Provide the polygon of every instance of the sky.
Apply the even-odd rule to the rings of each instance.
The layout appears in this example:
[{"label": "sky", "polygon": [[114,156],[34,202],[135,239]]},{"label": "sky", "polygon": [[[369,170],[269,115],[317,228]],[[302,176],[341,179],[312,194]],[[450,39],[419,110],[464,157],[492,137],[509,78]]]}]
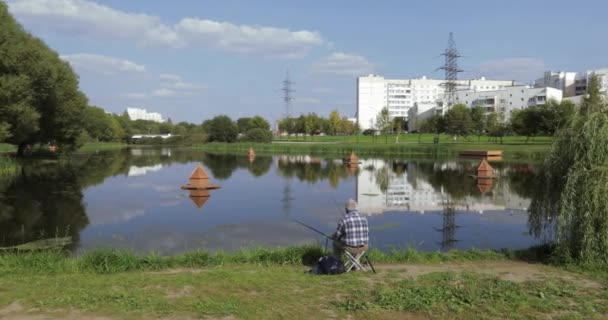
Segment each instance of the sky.
[{"label": "sky", "polygon": [[233,118],[260,115],[274,122],[285,115],[281,85],[288,71],[293,86],[291,114],[295,116],[311,112],[326,116],[334,109],[352,118],[356,110],[356,77],[372,73],[395,79],[420,77],[443,78],[442,71],[435,71],[443,62],[440,54],[446,47],[449,33],[453,32],[457,47],[462,55],[458,65],[465,71],[458,76],[463,79],[481,77],[530,83],[546,70],[582,71],[608,66],[608,44],[606,40],[608,1],[600,0],[561,1],[520,0],[500,1],[478,0],[443,1],[437,0],[416,1],[388,0],[379,1],[313,0],[308,1],[238,0],[209,1],[203,0],[4,0],[15,18],[28,31],[43,40],[69,62],[80,77],[80,86],[91,104],[120,114],[128,107],[137,107],[160,113],[174,122],[184,121],[199,123],[216,115],[225,114]]}]

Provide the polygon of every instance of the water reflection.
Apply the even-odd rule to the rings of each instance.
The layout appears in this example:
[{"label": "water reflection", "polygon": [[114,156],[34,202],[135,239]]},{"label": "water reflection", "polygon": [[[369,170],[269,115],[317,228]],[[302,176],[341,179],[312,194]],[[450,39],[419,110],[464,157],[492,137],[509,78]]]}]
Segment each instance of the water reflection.
[{"label": "water reflection", "polygon": [[[330,233],[343,210],[335,204],[351,197],[358,199],[361,213],[368,215],[372,228],[372,245],[378,248],[410,246],[425,250],[477,247],[481,248],[524,247],[537,241],[527,235],[528,222],[531,230],[542,229],[546,220],[526,216],[536,177],[535,167],[527,164],[492,163],[498,177],[489,185],[481,185],[474,177],[478,161],[432,161],[397,159],[358,159],[362,162],[357,168],[347,167],[340,159],[303,156],[250,157],[246,155],[222,155],[183,150],[144,148],[80,154],[64,163],[33,161],[25,164],[22,175],[11,180],[0,182],[0,246],[9,246],[50,236],[69,234],[75,238],[73,248],[88,249],[103,246],[172,253],[195,248],[213,250],[232,250],[244,246],[294,245],[321,240],[290,222],[296,218]],[[219,180],[223,188],[213,193],[213,200],[207,195],[180,189],[199,161],[213,180]]]}]

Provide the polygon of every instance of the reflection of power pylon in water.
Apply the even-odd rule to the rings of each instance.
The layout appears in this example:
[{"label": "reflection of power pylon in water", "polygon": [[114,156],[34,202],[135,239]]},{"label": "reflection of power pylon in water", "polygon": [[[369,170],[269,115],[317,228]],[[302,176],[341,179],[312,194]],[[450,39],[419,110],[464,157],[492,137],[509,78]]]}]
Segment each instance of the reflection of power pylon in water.
[{"label": "reflection of power pylon in water", "polygon": [[458,241],[455,237],[455,232],[457,227],[455,220],[456,210],[456,206],[454,202],[450,201],[449,198],[444,202],[443,217],[443,221],[442,228],[433,228],[437,231],[442,231],[442,240],[440,243],[442,250],[448,250],[452,249],[454,243]]},{"label": "reflection of power pylon in water", "polygon": [[283,189],[283,197],[281,201],[283,205],[282,209],[286,217],[290,217],[289,216],[291,209],[291,201],[295,199],[291,196],[292,191],[290,186],[290,182],[288,179]]}]

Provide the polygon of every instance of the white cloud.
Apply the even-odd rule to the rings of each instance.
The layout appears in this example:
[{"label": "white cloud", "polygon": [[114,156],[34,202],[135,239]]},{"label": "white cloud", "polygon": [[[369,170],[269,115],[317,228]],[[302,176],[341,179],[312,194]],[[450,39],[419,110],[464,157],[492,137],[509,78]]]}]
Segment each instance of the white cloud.
[{"label": "white cloud", "polygon": [[184,18],[176,26],[176,30],[192,45],[201,45],[231,52],[250,54],[261,54],[278,57],[293,58],[303,56],[313,47],[321,44],[325,41],[317,32],[305,31],[291,31],[287,29],[242,25],[237,25],[227,22],[221,22],[191,18]]},{"label": "white cloud", "polygon": [[167,25],[158,17],[149,15],[123,12],[88,0],[8,0],[10,11],[27,26],[73,35],[134,41],[141,46],[157,46],[177,48],[188,46],[200,46],[223,51],[247,54],[255,54],[272,57],[294,58],[303,56],[312,48],[326,42],[318,33],[306,30],[294,31],[282,28],[243,25],[195,18],[185,18],[174,25]]},{"label": "white cloud", "polygon": [[518,57],[516,58],[510,58],[494,60],[488,60],[482,62],[472,70],[476,76],[486,76],[495,79],[514,80],[527,83],[532,81],[545,71],[546,68],[543,59],[524,57]]},{"label": "white cloud", "polygon": [[351,76],[358,76],[374,72],[374,65],[364,57],[359,55],[339,52],[335,52],[330,55],[313,64],[312,69],[312,73]]},{"label": "white cloud", "polygon": [[146,67],[128,60],[107,56],[94,54],[78,53],[79,54],[65,55],[60,56],[63,60],[67,61],[79,72],[84,70],[106,75],[114,75],[120,73],[146,73]]},{"label": "white cloud", "polygon": [[151,98],[172,98],[187,97],[199,94],[207,88],[204,85],[188,82],[178,75],[172,74],[161,74],[158,78],[157,88],[148,93],[144,92],[131,92],[123,96],[132,100],[139,100]]},{"label": "white cloud", "polygon": [[157,45],[178,47],[182,45],[178,35],[172,28],[162,23],[158,17],[142,14],[127,13],[86,0],[8,0],[8,4],[11,12],[19,19],[29,25],[75,35],[90,36],[97,36],[114,39],[135,40],[141,45]]},{"label": "white cloud", "polygon": [[177,95],[177,92],[173,90],[165,88],[159,88],[161,89],[154,90],[152,93],[153,96],[158,97],[172,97]]},{"label": "white cloud", "polygon": [[200,91],[205,89],[205,87],[199,84],[192,83],[184,81],[180,76],[172,74],[161,74],[160,77],[161,83],[165,89],[169,89],[187,91]]}]

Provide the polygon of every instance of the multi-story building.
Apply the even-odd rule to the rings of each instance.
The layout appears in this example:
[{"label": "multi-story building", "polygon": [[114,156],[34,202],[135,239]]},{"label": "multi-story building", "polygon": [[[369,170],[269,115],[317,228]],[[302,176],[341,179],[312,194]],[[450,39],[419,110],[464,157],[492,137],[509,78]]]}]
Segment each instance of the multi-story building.
[{"label": "multi-story building", "polygon": [[470,107],[480,106],[485,110],[487,114],[494,112],[500,113],[506,121],[509,119],[512,111],[529,107],[543,105],[550,100],[554,100],[561,103],[562,97],[562,90],[556,89],[551,87],[537,88],[526,86],[514,86],[512,87],[505,87],[500,90],[496,90],[480,92],[466,91],[458,92],[458,102],[466,105]]},{"label": "multi-story building", "polygon": [[[445,80],[429,79],[425,77],[414,79],[386,79],[377,75],[369,75],[357,78],[357,120],[359,125],[362,130],[369,129],[375,129],[376,125],[376,118],[383,108],[387,107],[390,121],[396,117],[408,118],[408,111],[416,104],[437,104],[441,106],[445,91],[442,84]],[[458,80],[459,90],[465,90],[474,92],[496,90],[516,85],[514,81],[488,80],[484,78],[469,80]],[[446,110],[440,110],[441,113]]]},{"label": "multi-story building", "polygon": [[600,84],[600,92],[606,96],[608,96],[608,68],[592,70],[584,72],[567,72],[561,71],[557,72],[549,71],[545,72],[543,77],[538,79],[534,83],[534,87],[550,87],[562,90],[564,97],[574,97],[583,95],[586,93],[589,80],[593,75],[597,76]]},{"label": "multi-story building", "polygon": [[549,87],[562,90],[565,97],[575,96],[577,91],[577,72],[566,72],[562,71],[556,72],[550,71],[546,71],[543,76],[544,77],[538,79],[534,82],[534,86],[538,88]]},{"label": "multi-story building", "polygon": [[128,113],[130,119],[133,120],[145,120],[149,121],[160,122],[159,123],[164,121],[161,114],[159,113],[153,112],[149,112],[148,113],[146,109],[132,108],[127,108],[127,115]]}]

